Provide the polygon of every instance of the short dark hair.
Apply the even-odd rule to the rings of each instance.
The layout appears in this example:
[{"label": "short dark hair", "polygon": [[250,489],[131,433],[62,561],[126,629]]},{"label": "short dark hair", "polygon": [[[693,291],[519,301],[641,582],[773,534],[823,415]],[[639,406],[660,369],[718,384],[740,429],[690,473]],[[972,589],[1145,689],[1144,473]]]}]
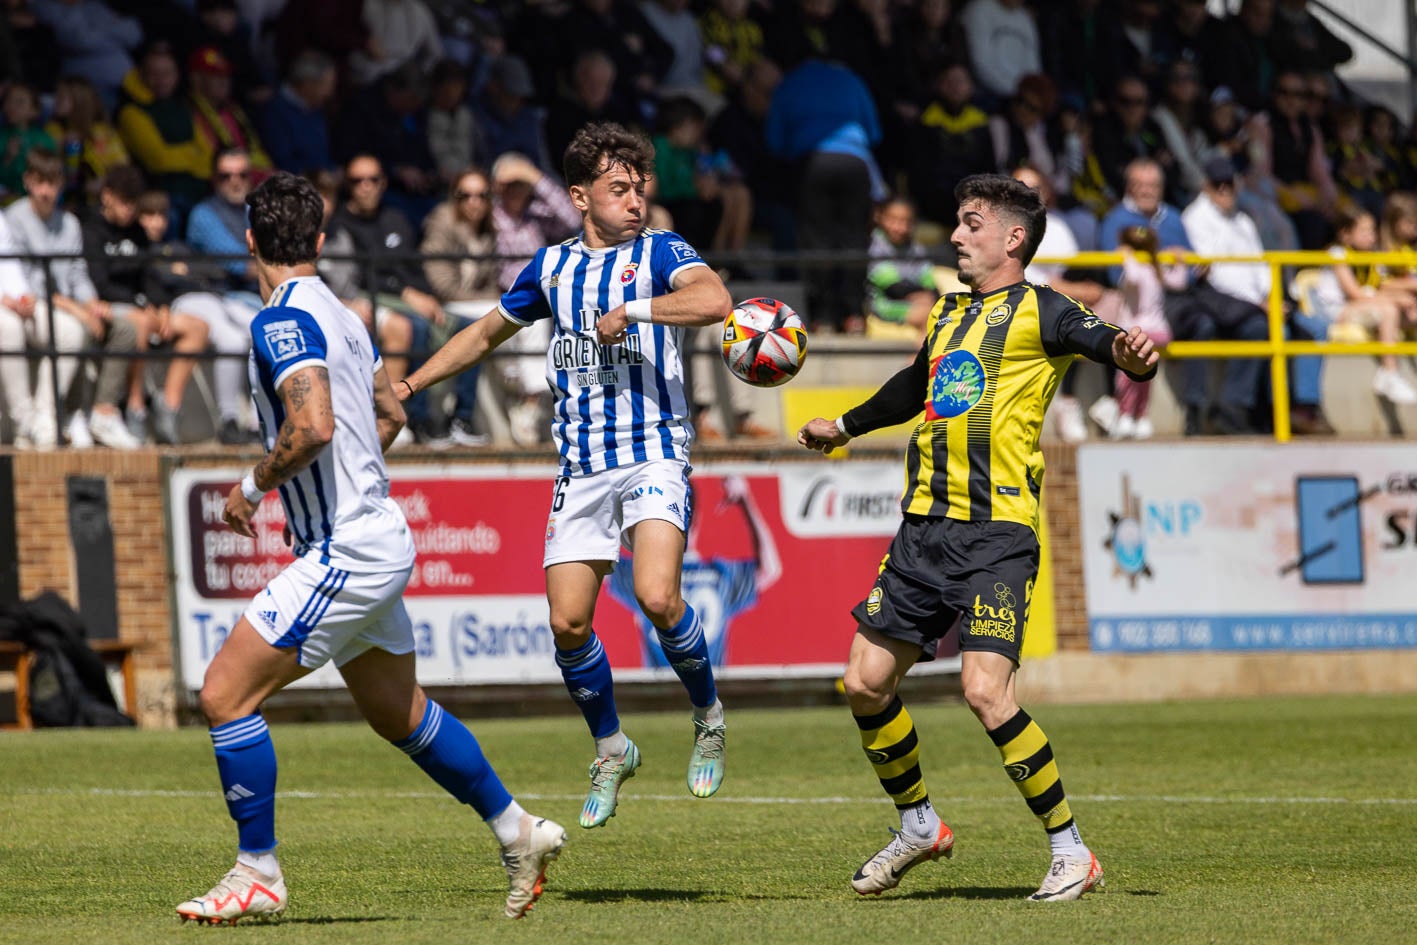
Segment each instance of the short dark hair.
[{"label": "short dark hair", "polygon": [[58,153],[54,149],[43,146],[34,146],[27,151],[25,162],[25,174],[32,174],[44,181],[53,182],[62,181],[64,177],[64,164]]},{"label": "short dark hair", "polygon": [[140,215],[160,214],[165,217],[169,215],[171,208],[170,196],[164,191],[154,189],[145,191],[139,198],[137,202],[137,210]]},{"label": "short dark hair", "polygon": [[119,165],[110,169],[102,178],[101,189],[107,191],[127,203],[135,203],[142,194],[145,188],[143,174],[138,168],[131,165]]},{"label": "short dark hair", "polygon": [[563,163],[563,172],[567,185],[586,187],[612,167],[618,165],[645,178],[652,176],[654,164],[654,149],[649,139],[614,122],[598,122],[585,125],[577,133],[565,152]]},{"label": "short dark hair", "polygon": [[1039,192],[1004,174],[977,174],[966,177],[959,182],[954,191],[956,203],[960,206],[971,200],[978,200],[988,205],[998,213],[1008,216],[1025,228],[1026,236],[1022,262],[1026,265],[1031,261],[1044,235],[1046,224],[1046,207]]},{"label": "short dark hair", "polygon": [[259,258],[262,262],[290,266],[312,262],[318,257],[318,239],[323,227],[324,207],[319,193],[310,181],[286,172],[278,172],[267,179],[247,196],[248,222]]},{"label": "short dark hair", "polygon": [[251,160],[250,152],[244,148],[236,146],[229,146],[218,149],[213,156],[211,166],[212,177],[216,177],[217,169],[221,161],[234,157],[238,157],[246,160],[249,164]]}]

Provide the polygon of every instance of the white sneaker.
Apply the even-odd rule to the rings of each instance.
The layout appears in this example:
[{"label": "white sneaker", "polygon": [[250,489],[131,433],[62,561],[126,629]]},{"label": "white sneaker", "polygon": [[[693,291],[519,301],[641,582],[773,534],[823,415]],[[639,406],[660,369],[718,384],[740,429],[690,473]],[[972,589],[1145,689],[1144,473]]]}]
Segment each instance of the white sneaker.
[{"label": "white sneaker", "polygon": [[1088,415],[1102,430],[1106,434],[1110,434],[1119,416],[1120,411],[1117,402],[1113,397],[1104,395],[1094,402],[1088,409]]},{"label": "white sneaker", "polygon": [[1076,445],[1085,441],[1088,437],[1087,427],[1083,418],[1081,406],[1076,397],[1063,395],[1056,398],[1053,405],[1056,428],[1059,435],[1065,442]]},{"label": "white sneaker", "polygon": [[122,450],[138,450],[143,444],[128,429],[121,415],[116,412],[95,412],[90,415],[88,427],[94,441],[106,447]]},{"label": "white sneaker", "polygon": [[1047,875],[1039,889],[1027,899],[1037,902],[1076,900],[1095,887],[1105,887],[1103,871],[1095,855],[1088,851],[1087,858],[1073,857],[1060,854],[1054,856]]},{"label": "white sneaker", "polygon": [[1134,438],[1140,440],[1151,439],[1154,435],[1154,426],[1149,417],[1142,417],[1136,419],[1135,423]]},{"label": "white sneaker", "polygon": [[1129,415],[1120,415],[1114,421],[1109,432],[1109,437],[1114,440],[1132,439],[1136,434],[1137,420]]},{"label": "white sneaker", "polygon": [[526,916],[542,893],[547,868],[559,855],[567,840],[566,832],[560,825],[547,819],[523,813],[517,841],[503,848],[501,857],[509,878],[509,891],[504,914],[509,918],[516,919]]},{"label": "white sneaker", "polygon": [[415,445],[416,439],[411,430],[405,425],[399,432],[390,447],[391,450],[403,449]]},{"label": "white sneaker", "polygon": [[1409,405],[1417,403],[1417,391],[1398,370],[1380,369],[1374,374],[1373,387],[1376,393],[1396,405]]},{"label": "white sneaker", "polygon": [[934,841],[916,841],[897,830],[892,830],[894,835],[891,841],[857,870],[851,882],[853,889],[860,895],[877,895],[896,886],[904,875],[915,866],[942,857],[951,858],[953,853],[954,836],[950,828],[942,822]]},{"label": "white sneaker", "polygon": [[268,876],[238,862],[214,887],[203,896],[185,901],[175,908],[182,921],[193,920],[201,924],[219,925],[226,923],[234,926],[240,918],[251,917],[267,919],[278,917],[284,910],[288,901],[288,893],[282,875]]},{"label": "white sneaker", "polygon": [[32,416],[27,428],[26,433],[30,448],[47,451],[55,449],[58,444],[58,438],[54,418],[46,413],[38,412]]},{"label": "white sneaker", "polygon": [[76,411],[70,419],[65,428],[65,434],[70,446],[77,449],[89,449],[95,446],[87,418],[81,411]]}]

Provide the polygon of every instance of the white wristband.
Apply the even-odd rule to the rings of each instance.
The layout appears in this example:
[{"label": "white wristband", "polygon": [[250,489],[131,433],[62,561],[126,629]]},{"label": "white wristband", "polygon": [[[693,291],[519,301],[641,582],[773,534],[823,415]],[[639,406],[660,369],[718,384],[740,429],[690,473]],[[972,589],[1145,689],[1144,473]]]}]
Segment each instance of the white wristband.
[{"label": "white wristband", "polygon": [[258,505],[266,493],[258,488],[254,479],[254,472],[248,472],[243,478],[240,483],[240,487],[243,495],[247,501],[253,505]]},{"label": "white wristband", "polygon": [[630,300],[625,303],[625,309],[629,321],[641,323],[652,323],[652,317],[651,308],[652,298]]},{"label": "white wristband", "polygon": [[844,421],[844,415],[838,417],[835,422],[838,429],[841,433],[851,439],[851,435],[846,429]]}]

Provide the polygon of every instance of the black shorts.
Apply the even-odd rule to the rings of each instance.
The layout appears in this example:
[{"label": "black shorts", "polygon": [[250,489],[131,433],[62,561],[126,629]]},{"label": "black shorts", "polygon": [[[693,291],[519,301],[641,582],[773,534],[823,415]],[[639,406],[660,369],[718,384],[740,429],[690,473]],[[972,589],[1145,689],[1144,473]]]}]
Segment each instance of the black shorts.
[{"label": "black shorts", "polygon": [[938,641],[958,624],[960,650],[987,650],[1019,661],[1033,587],[1038,575],[1040,551],[1036,533],[1025,525],[1008,522],[968,522],[907,514],[891,545],[872,590],[851,612],[859,624],[892,638],[921,646],[921,662],[934,659]]}]

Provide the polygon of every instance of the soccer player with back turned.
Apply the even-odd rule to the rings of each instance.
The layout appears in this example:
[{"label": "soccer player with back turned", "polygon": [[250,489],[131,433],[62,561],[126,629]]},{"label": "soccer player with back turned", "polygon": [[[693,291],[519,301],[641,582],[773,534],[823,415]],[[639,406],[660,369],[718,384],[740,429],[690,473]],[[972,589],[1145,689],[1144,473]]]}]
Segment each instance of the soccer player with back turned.
[{"label": "soccer player with back turned", "polygon": [[700,617],[681,595],[681,571],[691,514],[688,451],[692,438],[682,359],[684,328],[719,323],[731,312],[731,298],[721,280],[690,245],[675,233],[646,227],[644,189],[654,161],[649,140],[612,123],[592,123],[580,129],[566,151],[563,167],[572,202],[584,216],[581,235],[538,251],[491,313],[458,333],[394,391],[402,399],[480,361],[520,329],[538,320],[551,320],[553,335],[547,362],[547,380],[558,400],[551,425],[561,464],[553,491],[543,562],[557,665],[595,740],[596,758],[590,769],[591,786],[580,816],[581,827],[600,827],[615,813],[620,787],[640,765],[640,749],[622,732],[615,705],[610,664],[591,626],[600,585],[618,561],[622,540],[633,548],[633,591],[671,666],[682,681],[693,708],[694,741],[687,773],[688,790],[698,798],[713,795],[723,779],[725,725]]},{"label": "soccer player with back turned", "polygon": [[852,612],[858,623],[844,682],[866,754],[900,814],[901,830],[856,872],[851,884],[859,894],[877,894],[894,887],[911,867],[950,854],[955,837],[930,804],[921,770],[916,730],[897,693],[902,676],[918,661],[932,659],[939,639],[958,624],[964,697],[999,750],[1006,771],[1049,836],[1053,861],[1033,901],[1073,900],[1102,882],[1103,869],[1079,836],[1046,735],[1015,700],[1015,678],[1039,563],[1038,518],[1044,463],[1038,440],[1047,407],[1075,355],[1114,365],[1139,381],[1154,376],[1158,355],[1142,330],[1120,331],[1061,293],[1025,282],[1023,272],[1043,237],[1046,210],[1038,193],[1004,175],[967,176],[957,187],[958,223],[950,239],[958,252],[960,281],[973,290],[943,296],[931,313],[926,340],[913,363],[886,382],[874,396],[835,420],[815,418],[798,431],[799,443],[826,452],[872,430],[904,422],[925,411],[907,446],[904,519],[868,596]]},{"label": "soccer player with back turned", "polygon": [[505,790],[470,731],[427,697],[416,681],[413,629],[401,598],[416,559],[412,537],[401,509],[391,500],[384,456],[406,419],[363,323],[336,298],[315,272],[322,241],[322,198],[308,181],[279,172],[249,195],[247,243],[255,262],[264,308],[253,321],[249,374],[268,454],[230,491],[223,514],[229,527],[253,538],[252,518],[265,492],[279,490],[296,559],[256,595],[208,667],[199,702],[209,724],[224,796],[240,837],[236,865],[208,892],[178,905],[178,916],[211,924],[278,915],[287,907],[287,889],[275,852],[274,811],[277,768],[274,746],[259,707],[268,696],[333,660],[367,722],[458,800],[475,808],[499,840],[510,885],[505,914],[521,918],[540,894],[545,871],[566,840],[561,826],[525,813]]}]

